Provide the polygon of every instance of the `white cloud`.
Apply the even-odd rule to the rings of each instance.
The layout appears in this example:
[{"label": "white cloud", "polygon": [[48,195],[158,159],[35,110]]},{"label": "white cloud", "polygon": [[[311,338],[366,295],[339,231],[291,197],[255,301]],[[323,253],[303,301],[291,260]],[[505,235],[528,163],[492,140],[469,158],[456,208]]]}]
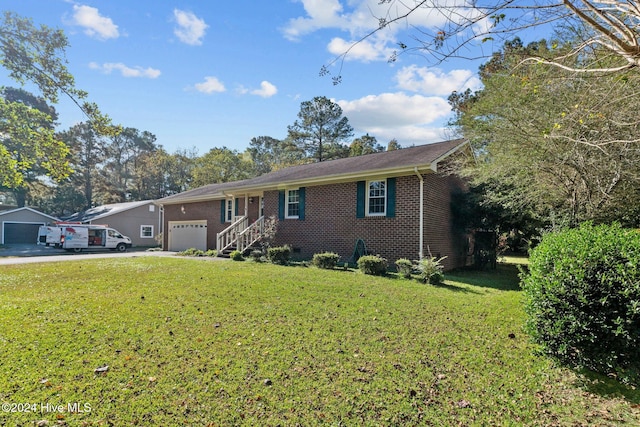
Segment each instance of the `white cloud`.
[{"label": "white cloud", "polygon": [[92,69],[99,70],[107,74],[109,74],[114,71],[119,71],[123,77],[138,77],[154,79],[161,75],[161,71],[153,68],[143,68],[139,66],[130,67],[122,63],[105,63],[101,65],[94,62],[90,62],[89,67]]},{"label": "white cloud", "polygon": [[110,18],[101,16],[97,8],[83,5],[74,5],[73,23],[84,28],[85,34],[103,40],[120,37],[118,26],[114,24]]},{"label": "white cloud", "polygon": [[463,91],[469,88],[473,90],[477,90],[481,88],[481,82],[476,74],[469,70],[459,69],[446,72],[440,69],[434,68],[419,67],[415,65],[410,65],[399,70],[396,74],[395,78],[400,89],[407,90],[427,95],[449,96],[453,91]]},{"label": "white cloud", "polygon": [[251,95],[252,94],[260,96],[264,98],[268,98],[274,96],[278,91],[277,87],[271,83],[267,81],[262,81],[261,83],[261,87],[262,88],[251,91]]},{"label": "white cloud", "polygon": [[355,60],[364,62],[379,61],[387,61],[393,53],[394,49],[387,46],[385,41],[381,41],[374,36],[372,38],[358,42],[352,41],[348,41],[338,37],[332,39],[327,47],[330,53],[336,56],[342,55],[348,51],[345,60]]},{"label": "white cloud", "polygon": [[[348,33],[350,37],[334,37],[326,48],[335,56],[345,55],[345,60],[357,60],[367,62],[375,60],[388,60],[394,51],[398,50],[401,34],[406,44],[415,37],[429,40],[429,32],[443,27],[448,23],[459,24],[464,26],[479,19],[481,11],[475,7],[472,0],[434,0],[414,10],[415,2],[403,2],[397,1],[389,2],[366,0],[294,0],[304,6],[304,15],[290,19],[286,26],[281,30],[285,38],[295,41],[308,34],[325,29],[337,29]],[[469,37],[474,37],[483,27],[484,23],[481,21],[469,28]],[[381,25],[385,27],[377,31]]]},{"label": "white cloud", "polygon": [[337,102],[342,109],[344,114],[357,132],[366,133],[376,137],[380,143],[396,138],[403,145],[417,145],[444,139],[444,126],[443,122],[450,114],[450,107],[447,101],[440,97],[428,97],[420,95],[408,95],[402,91],[395,93],[385,93],[378,95],[371,95],[351,101],[342,100]]},{"label": "white cloud", "polygon": [[290,40],[296,41],[302,36],[322,28],[344,28],[348,20],[340,15],[343,9],[339,0],[299,0],[303,5],[307,16],[294,18],[290,20],[287,26],[282,30],[285,37]]},{"label": "white cloud", "polygon": [[209,27],[204,20],[199,18],[191,12],[183,11],[175,8],[174,13],[175,20],[178,26],[174,30],[174,34],[184,43],[191,45],[201,45],[207,28]]},{"label": "white cloud", "polygon": [[207,94],[211,94],[215,92],[225,92],[226,90],[225,86],[220,80],[215,77],[211,76],[206,76],[204,82],[195,84],[195,89],[200,92]]}]

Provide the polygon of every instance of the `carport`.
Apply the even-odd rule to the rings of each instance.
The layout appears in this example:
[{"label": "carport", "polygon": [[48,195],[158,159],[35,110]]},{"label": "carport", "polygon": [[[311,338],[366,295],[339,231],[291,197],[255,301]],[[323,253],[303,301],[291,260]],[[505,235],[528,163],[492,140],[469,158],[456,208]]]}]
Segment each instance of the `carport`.
[{"label": "carport", "polygon": [[38,230],[41,225],[57,221],[58,219],[28,207],[24,207],[3,212],[0,212],[0,243],[8,245],[11,244],[22,244],[26,243],[33,244],[37,243]]}]

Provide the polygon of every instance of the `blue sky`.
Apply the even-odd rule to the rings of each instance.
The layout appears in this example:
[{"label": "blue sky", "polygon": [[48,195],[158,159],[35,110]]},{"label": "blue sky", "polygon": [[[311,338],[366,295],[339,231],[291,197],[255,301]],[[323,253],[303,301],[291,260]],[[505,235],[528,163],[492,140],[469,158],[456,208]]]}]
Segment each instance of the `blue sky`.
[{"label": "blue sky", "polygon": [[[62,29],[70,40],[67,52],[68,68],[76,79],[76,86],[88,92],[90,101],[94,102],[118,124],[154,133],[159,144],[172,153],[180,149],[196,149],[200,156],[212,148],[225,146],[239,151],[246,149],[252,137],[267,136],[282,139],[297,118],[301,103],[317,96],[326,96],[340,105],[358,137],[367,133],[384,145],[395,137],[403,146],[416,145],[448,139],[451,135],[445,128],[450,112],[446,98],[453,90],[478,89],[477,68],[480,62],[454,61],[435,66],[419,55],[404,55],[391,65],[387,60],[399,41],[406,36],[401,25],[386,29],[355,48],[343,63],[341,84],[333,85],[331,78],[318,75],[322,66],[329,63],[355,40],[378,26],[378,18],[384,11],[378,0],[182,1],[150,0],[109,1],[31,0],[3,0],[1,10],[11,10],[40,24]],[[57,107],[61,131],[85,119],[69,101],[63,100]],[[0,86],[16,86],[4,70],[0,68]],[[416,16],[413,25],[432,25],[437,23],[427,16]],[[336,66],[328,68],[335,75]]]}]

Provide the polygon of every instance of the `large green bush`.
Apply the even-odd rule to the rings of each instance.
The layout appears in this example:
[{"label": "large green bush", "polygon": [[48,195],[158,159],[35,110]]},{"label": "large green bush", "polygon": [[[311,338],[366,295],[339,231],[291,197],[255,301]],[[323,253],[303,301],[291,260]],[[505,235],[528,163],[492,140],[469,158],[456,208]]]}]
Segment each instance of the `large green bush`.
[{"label": "large green bush", "polygon": [[277,247],[269,247],[267,251],[267,257],[271,263],[276,264],[283,265],[287,265],[289,261],[291,253],[291,248],[287,245]]},{"label": "large green bush", "polygon": [[522,275],[525,298],[525,308],[528,315],[527,329],[543,352],[560,362],[571,367],[586,368],[615,377],[624,382],[640,385],[640,259],[640,233],[636,230],[625,230],[618,225],[606,226],[597,226],[586,224],[579,228],[546,235],[539,246],[531,252],[529,272]]},{"label": "large green bush", "polygon": [[322,253],[317,253],[313,255],[312,261],[312,265],[322,269],[331,269],[335,268],[338,262],[340,257],[337,253],[329,252]]},{"label": "large green bush", "polygon": [[387,268],[387,260],[379,256],[370,255],[366,255],[359,258],[357,262],[358,267],[364,274],[375,275],[381,276],[386,274]]}]

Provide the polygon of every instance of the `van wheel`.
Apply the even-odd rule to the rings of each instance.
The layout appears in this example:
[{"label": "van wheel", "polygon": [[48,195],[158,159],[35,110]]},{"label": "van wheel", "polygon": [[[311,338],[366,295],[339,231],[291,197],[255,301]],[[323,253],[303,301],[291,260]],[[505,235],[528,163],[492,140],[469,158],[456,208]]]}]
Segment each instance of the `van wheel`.
[{"label": "van wheel", "polygon": [[82,248],[73,248],[73,252],[76,253],[80,253],[82,250]]},{"label": "van wheel", "polygon": [[127,249],[126,245],[123,243],[117,244],[116,251],[121,252],[125,252]]}]

